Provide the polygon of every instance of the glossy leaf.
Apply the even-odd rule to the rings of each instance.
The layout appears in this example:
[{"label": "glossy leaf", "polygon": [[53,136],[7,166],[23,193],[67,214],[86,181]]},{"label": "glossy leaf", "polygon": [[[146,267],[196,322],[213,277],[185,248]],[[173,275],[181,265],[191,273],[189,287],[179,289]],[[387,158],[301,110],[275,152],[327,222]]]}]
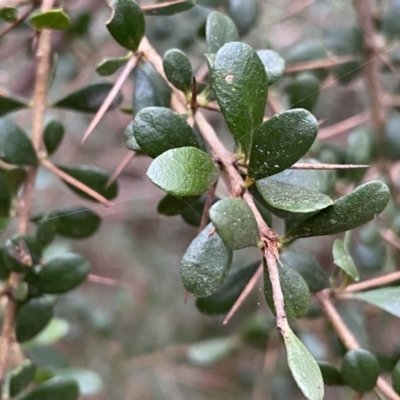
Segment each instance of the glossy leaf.
[{"label": "glossy leaf", "polygon": [[307,284],[311,293],[318,292],[329,287],[329,281],[325,272],[316,260],[308,253],[301,250],[290,248],[280,254],[280,258],[281,262],[298,272],[300,274]]},{"label": "glossy leaf", "polygon": [[153,158],[157,157],[168,150],[183,147],[199,147],[197,140],[192,129],[186,120],[181,116],[168,108],[156,107],[147,107],[139,112],[135,117],[132,127],[134,137],[142,150],[148,155]]},{"label": "glossy leaf", "polygon": [[54,294],[63,293],[72,290],[82,283],[86,278],[90,271],[90,263],[81,255],[73,253],[64,253],[64,254],[51,260],[37,273],[33,272],[26,277],[27,281],[38,289],[41,293]]},{"label": "glossy leaf", "polygon": [[230,355],[238,349],[239,344],[236,338],[232,337],[226,337],[222,338],[216,338],[193,344],[189,349],[187,355],[189,362],[195,365],[204,367],[213,365]]},{"label": "glossy leaf", "polygon": [[20,109],[28,107],[28,105],[16,99],[7,96],[1,95],[0,96],[0,116],[2,116],[11,112],[13,112]]},{"label": "glossy leaf", "polygon": [[252,178],[258,180],[278,173],[286,169],[295,163],[308,151],[315,139],[318,131],[318,126],[317,121],[313,115],[306,110],[302,109],[294,109],[274,116],[255,129],[253,135],[253,140],[248,170],[248,175]]},{"label": "glossy leaf", "polygon": [[165,5],[161,2],[154,6],[150,9],[144,10],[144,15],[155,16],[168,16],[177,14],[188,10],[192,8],[196,5],[196,0],[185,0],[177,1],[176,2],[172,1],[165,1]]},{"label": "glossy leaf", "polygon": [[23,390],[34,380],[37,367],[31,360],[25,359],[21,364],[10,373],[9,382],[9,393],[12,398],[17,395]]},{"label": "glossy leaf", "polygon": [[[307,284],[300,274],[293,269],[282,263],[282,266],[279,267],[279,274],[282,291],[284,299],[284,306],[288,321],[293,321],[304,316],[309,308],[310,300],[310,292]],[[272,287],[268,272],[267,266],[264,258],[264,291],[266,302],[275,316],[275,307],[273,299]]]},{"label": "glossy leaf", "polygon": [[37,165],[37,158],[31,142],[20,127],[10,120],[6,119],[0,119],[0,160],[1,160],[7,163],[24,166],[27,165]]},{"label": "glossy leaf", "polygon": [[297,186],[278,181],[270,178],[257,181],[256,186],[266,203],[275,208],[288,211],[295,213],[304,213],[316,211],[323,209],[333,204],[333,201],[327,196],[319,192],[313,191]]},{"label": "glossy leaf", "polygon": [[279,54],[272,50],[262,50],[256,51],[261,60],[264,66],[265,70],[267,76],[268,86],[270,86],[281,78],[283,75],[285,67],[285,62],[283,58]]},{"label": "glossy leaf", "polygon": [[[204,208],[207,195],[205,192],[198,200],[191,204],[187,206],[185,210],[183,211],[181,215],[184,221],[190,225],[199,227],[200,225],[202,216]],[[213,204],[219,200],[218,198],[214,196]],[[183,198],[186,202],[187,197]],[[191,199],[191,197],[188,198]]]},{"label": "glossy leaf", "polygon": [[48,155],[52,155],[57,149],[61,143],[63,139],[65,131],[63,125],[60,121],[56,120],[50,120],[46,125],[44,130],[44,134],[43,138],[45,147]]},{"label": "glossy leaf", "polygon": [[318,364],[320,368],[323,380],[325,385],[343,385],[344,383],[342,378],[340,372],[336,366],[328,362],[320,361],[319,360]]},{"label": "glossy leaf", "polygon": [[298,75],[295,79],[287,88],[287,92],[289,95],[290,108],[303,108],[309,111],[312,111],[319,97],[320,91],[320,87],[319,82],[315,75],[311,73],[307,72],[303,72]]},{"label": "glossy leaf", "polygon": [[45,216],[39,221],[36,233],[36,237],[40,244],[44,247],[50,244],[54,239],[57,233],[57,227],[58,223],[57,219],[53,218],[51,214]]},{"label": "glossy leaf", "polygon": [[79,387],[75,379],[71,378],[57,376],[50,379],[39,385],[31,391],[21,396],[18,400],[53,400],[57,399],[68,400],[76,400],[80,397]]},{"label": "glossy leaf", "polygon": [[118,71],[119,68],[127,63],[129,59],[129,55],[127,56],[121,57],[107,58],[103,60],[97,65],[96,70],[97,74],[101,76],[108,76],[113,74]]},{"label": "glossy leaf", "polygon": [[207,54],[215,54],[225,43],[237,41],[239,36],[236,26],[232,20],[227,16],[217,11],[213,11],[208,15],[206,23],[206,34]]},{"label": "glossy leaf", "polygon": [[166,194],[161,200],[158,204],[157,211],[160,214],[168,216],[173,216],[178,215],[182,213],[189,207],[198,200],[200,200],[198,196],[180,198]]},{"label": "glossy leaf", "polygon": [[181,147],[183,148],[172,149],[165,152],[156,158],[152,163],[147,171],[147,175],[154,184],[169,194],[176,196],[193,196],[200,195],[207,191],[215,182],[219,176],[219,172],[212,159],[204,152],[194,147]]},{"label": "glossy leaf", "polygon": [[324,397],[324,383],[320,369],[316,361],[304,345],[296,336],[288,326],[287,328],[284,337],[285,344],[287,352],[288,365],[297,384],[304,395],[309,400],[322,400]]},{"label": "glossy leaf", "polygon": [[20,307],[17,312],[15,324],[16,340],[21,343],[29,340],[36,336],[49,323],[53,316],[53,310],[54,302],[52,299],[44,297],[37,297],[29,300]]},{"label": "glossy leaf", "polygon": [[163,66],[165,74],[169,82],[173,85],[178,89],[186,93],[190,93],[192,85],[192,77],[193,73],[191,64],[189,58],[183,52],[178,49],[169,49],[165,54],[163,60]]},{"label": "glossy leaf", "polygon": [[209,296],[218,289],[228,274],[232,260],[232,250],[226,246],[222,240],[216,232],[210,232],[213,227],[210,223],[192,242],[186,251],[181,262],[181,268],[180,273],[182,282],[187,291],[198,297]]},{"label": "glossy leaf", "polygon": [[268,90],[268,83],[264,67],[256,52],[249,46],[243,43],[237,42],[232,42],[226,44],[219,49],[216,55],[212,77],[212,86],[222,113],[228,125],[229,129],[242,146],[246,155],[250,152],[253,134],[253,130],[262,123],[264,114]]},{"label": "glossy leaf", "polygon": [[255,273],[261,263],[259,261],[245,267],[231,270],[222,284],[214,293],[209,296],[196,299],[196,307],[203,313],[211,315],[223,314],[228,312],[234,304],[251,278]]},{"label": "glossy leaf", "polygon": [[0,18],[8,22],[13,22],[17,21],[18,17],[18,10],[16,7],[10,6],[5,6],[0,9]]},{"label": "glossy leaf", "polygon": [[126,146],[129,150],[134,151],[139,153],[143,152],[139,145],[134,134],[134,121],[132,121],[132,122],[128,124],[124,132],[124,134]]},{"label": "glossy leaf", "polygon": [[392,371],[391,377],[392,385],[393,389],[395,390],[397,394],[400,394],[400,360],[399,360],[394,367]]},{"label": "glossy leaf", "polygon": [[44,29],[58,30],[62,30],[66,29],[71,25],[71,21],[68,15],[61,9],[53,9],[45,11],[38,12],[32,15],[29,19],[30,22],[38,32]]},{"label": "glossy leaf", "polygon": [[228,0],[228,13],[231,17],[235,23],[238,29],[240,36],[246,35],[254,26],[259,13],[258,0]]},{"label": "glossy leaf", "polygon": [[344,381],[349,387],[358,392],[365,392],[373,389],[377,381],[379,374],[379,365],[375,356],[367,350],[359,348],[348,351],[343,358],[341,368],[341,375]]},{"label": "glossy leaf", "polygon": [[385,287],[361,292],[353,293],[349,293],[348,296],[352,298],[366,302],[380,308],[393,315],[400,318],[400,287]]},{"label": "glossy leaf", "polygon": [[342,232],[353,229],[377,217],[387,205],[390,196],[388,187],[382,181],[371,181],[360,186],[348,194],[337,199],[333,205],[323,210],[312,216],[300,224],[288,233],[286,237],[290,240],[301,237],[306,237],[328,235]]},{"label": "glossy leaf", "polygon": [[[111,83],[98,83],[89,85],[74,92],[59,100],[53,104],[54,107],[61,108],[88,113],[96,113],[103,103],[113,86]],[[107,111],[110,111],[114,109],[122,102],[123,98],[121,93],[119,93],[112,102]]]},{"label": "glossy leaf", "polygon": [[252,246],[257,247],[261,241],[257,223],[253,213],[250,207],[244,200],[237,198],[228,198],[215,203],[210,209],[210,218],[214,225],[219,235],[227,246],[234,250]]},{"label": "glossy leaf", "polygon": [[[72,167],[68,166],[57,166],[62,170],[73,177],[86,185],[109,200],[113,199],[117,196],[118,192],[118,186],[116,182],[113,182],[110,186],[106,187],[107,182],[109,178],[108,174],[102,170],[96,167],[92,166],[81,165]],[[79,189],[65,182],[68,187],[77,194],[82,197],[90,200],[95,201],[92,197],[88,195]]]},{"label": "glossy leaf", "polygon": [[333,253],[334,263],[340,268],[355,281],[359,281],[359,275],[357,269],[351,256],[344,242],[340,239],[336,239],[333,245]]},{"label": "glossy leaf", "polygon": [[134,52],[136,51],[145,32],[145,21],[143,12],[137,3],[133,0],[112,0],[110,6],[112,9],[111,19],[106,24],[108,30],[116,42],[123,47]]},{"label": "glossy leaf", "polygon": [[139,63],[139,65],[134,72],[134,86],[135,88],[133,96],[133,113],[134,115],[144,108],[152,106],[165,107],[169,107],[170,105],[171,89],[162,77],[157,73],[149,62],[144,63]]}]

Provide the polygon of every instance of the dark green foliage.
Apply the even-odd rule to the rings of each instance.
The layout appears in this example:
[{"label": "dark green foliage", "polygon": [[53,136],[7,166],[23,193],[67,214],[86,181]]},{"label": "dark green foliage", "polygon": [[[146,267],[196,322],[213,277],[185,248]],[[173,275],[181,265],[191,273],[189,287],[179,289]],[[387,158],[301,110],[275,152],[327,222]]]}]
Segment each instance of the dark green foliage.
[{"label": "dark green foliage", "polygon": [[237,41],[239,36],[236,26],[232,20],[228,17],[220,12],[215,11],[210,13],[207,19],[205,31],[206,36],[207,50],[207,54],[215,54],[225,43]]},{"label": "dark green foliage", "polygon": [[24,389],[34,380],[37,367],[30,360],[26,359],[23,363],[12,371],[10,375],[9,388],[10,396],[13,397],[17,395]]},{"label": "dark green foliage", "polygon": [[27,104],[24,103],[16,99],[6,96],[3,94],[4,95],[0,95],[0,116],[2,116],[11,112],[27,107]]},{"label": "dark green foliage", "polygon": [[325,385],[343,385],[344,383],[341,375],[340,372],[336,366],[328,362],[320,361],[318,364],[320,368],[322,374],[323,380]]},{"label": "dark green foliage", "polygon": [[105,59],[98,64],[96,68],[96,72],[101,76],[108,76],[113,74],[118,71],[119,68],[127,63],[129,59],[129,56],[125,56],[123,57],[109,58]]},{"label": "dark green foliage", "polygon": [[294,81],[287,87],[287,91],[289,95],[291,108],[303,108],[309,111],[313,109],[318,99],[320,91],[320,85],[317,77],[313,74],[309,72],[304,72],[297,75]]},{"label": "dark green foliage", "polygon": [[9,6],[5,6],[7,7],[2,7],[0,10],[0,18],[8,22],[15,22],[18,18],[18,9],[15,7]]},{"label": "dark green foliage", "polygon": [[257,53],[261,60],[264,66],[267,77],[268,85],[269,86],[279,80],[282,76],[284,72],[285,66],[285,62],[283,58],[277,53],[271,50],[258,50]]},{"label": "dark green foliage", "polygon": [[181,51],[177,49],[171,49],[165,53],[163,60],[163,66],[166,76],[170,83],[174,85],[177,88],[186,93],[190,93],[191,88],[192,84],[192,73],[193,75],[191,64],[187,56]]},{"label": "dark green foliage", "polygon": [[52,155],[57,149],[61,143],[63,139],[65,131],[63,125],[60,121],[56,120],[51,120],[46,124],[45,129],[43,135],[44,144],[46,148],[48,155]]},{"label": "dark green foliage", "polygon": [[29,19],[30,23],[33,25],[36,30],[40,31],[44,29],[63,30],[69,27],[71,22],[69,16],[61,9],[54,9],[50,10],[38,12],[32,15]]}]

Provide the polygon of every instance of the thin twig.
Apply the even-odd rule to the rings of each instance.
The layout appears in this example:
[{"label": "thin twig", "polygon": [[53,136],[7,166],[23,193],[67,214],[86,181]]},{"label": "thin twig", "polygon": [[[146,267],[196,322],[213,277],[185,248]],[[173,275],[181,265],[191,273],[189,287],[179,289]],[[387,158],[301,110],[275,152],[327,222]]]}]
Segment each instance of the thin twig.
[{"label": "thin twig", "polygon": [[129,151],[126,155],[121,161],[120,163],[115,170],[111,175],[108,180],[105,187],[108,188],[117,178],[132,160],[136,154],[136,152],[134,151]]},{"label": "thin twig", "polygon": [[370,115],[369,111],[366,111],[346,119],[328,127],[320,129],[318,135],[318,139],[322,140],[330,138],[354,128],[366,122],[370,119]]},{"label": "thin twig", "polygon": [[342,292],[343,294],[361,291],[375,287],[377,287],[392,283],[396,281],[400,280],[400,272],[395,272],[386,275],[371,279],[358,283],[352,284],[346,287],[346,289]]},{"label": "thin twig", "polygon": [[41,162],[42,166],[61,178],[61,179],[80,190],[88,195],[94,199],[100,202],[106,206],[110,206],[111,204],[107,199],[86,185],[60,169],[49,160],[47,159],[42,159]]},{"label": "thin twig", "polygon": [[296,169],[317,170],[326,170],[347,169],[353,169],[368,168],[371,166],[367,165],[363,165],[345,164],[313,164],[301,163],[297,163],[288,168],[290,169]]},{"label": "thin twig", "polygon": [[88,279],[86,279],[90,282],[101,284],[109,286],[120,287],[130,288],[130,285],[126,283],[117,281],[117,280],[110,278],[100,276],[92,274],[89,274]]},{"label": "thin twig", "polygon": [[251,278],[230,310],[224,319],[222,323],[224,325],[228,324],[228,323],[233,316],[254,288],[263,273],[263,264],[261,264],[255,273]]},{"label": "thin twig", "polygon": [[82,145],[88,137],[93,131],[104,115],[117,95],[126,80],[131,72],[136,66],[142,54],[138,53],[131,56],[131,57],[123,69],[113,87],[107,96],[99,109],[93,118],[82,139]]},{"label": "thin twig", "polygon": [[332,66],[344,64],[350,62],[357,60],[354,56],[344,56],[336,57],[332,57],[327,59],[315,60],[298,63],[290,64],[285,67],[285,73],[291,73],[322,68],[332,67]]},{"label": "thin twig", "polygon": [[0,39],[13,29],[22,23],[37,6],[36,4],[33,4],[22,14],[21,15],[17,20],[13,22],[9,25],[4,28],[0,33]]},{"label": "thin twig", "polygon": [[[46,110],[47,98],[47,89],[50,70],[51,36],[51,31],[47,30],[43,30],[40,34],[36,53],[37,67],[33,100],[32,135],[32,143],[36,153],[40,152],[43,131],[44,115]],[[2,331],[0,339],[0,388],[4,380],[7,368],[10,347],[14,332],[14,323],[17,303],[12,296],[8,296],[4,312]],[[37,167],[29,167],[22,194],[19,201],[18,208],[18,228],[19,234],[26,234],[30,220],[30,212],[37,171]],[[9,279],[9,288],[16,288],[20,280],[20,274],[12,272]],[[42,12],[51,9],[53,5],[53,0],[45,0],[42,4]]]},{"label": "thin twig", "polygon": [[386,241],[391,245],[397,249],[400,250],[400,241],[396,234],[392,231],[388,229],[381,229],[380,233],[381,233],[382,238]]}]

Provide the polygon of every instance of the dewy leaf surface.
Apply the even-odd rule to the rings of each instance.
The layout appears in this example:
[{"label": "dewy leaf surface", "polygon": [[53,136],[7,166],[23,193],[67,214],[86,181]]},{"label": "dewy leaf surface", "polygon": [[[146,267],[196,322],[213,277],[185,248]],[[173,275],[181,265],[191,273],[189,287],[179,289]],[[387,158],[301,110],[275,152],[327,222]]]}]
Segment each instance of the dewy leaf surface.
[{"label": "dewy leaf surface", "polygon": [[323,209],[333,204],[333,201],[326,195],[297,186],[278,181],[270,178],[257,181],[256,185],[264,200],[271,206],[278,209],[296,213],[304,213],[316,211]]},{"label": "dewy leaf surface", "polygon": [[125,48],[132,51],[136,51],[145,32],[145,21],[143,12],[137,3],[133,0],[113,0],[110,4],[112,11],[111,18],[107,24],[107,28],[111,35],[116,41],[120,45]]},{"label": "dewy leaf surface", "polygon": [[207,54],[215,54],[225,43],[237,41],[239,36],[236,26],[232,20],[227,16],[217,11],[212,11],[209,15],[206,22],[206,36]]},{"label": "dewy leaf surface", "polygon": [[311,354],[303,344],[296,336],[288,326],[284,336],[285,344],[287,352],[287,356],[289,367],[296,382],[305,397],[309,400],[323,400],[324,396],[324,384],[319,366]]},{"label": "dewy leaf surface", "polygon": [[256,220],[252,211],[248,205],[244,200],[237,198],[229,198],[216,202],[210,209],[210,218],[219,234],[226,245],[234,250],[252,246],[257,247],[260,241],[260,237]]},{"label": "dewy leaf surface", "polygon": [[382,181],[371,181],[360,186],[348,194],[337,199],[333,205],[317,213],[301,223],[287,234],[286,239],[291,240],[302,237],[329,235],[342,232],[353,229],[377,217],[384,209],[388,203],[390,196],[389,188]]},{"label": "dewy leaf surface", "polygon": [[232,260],[232,250],[226,246],[222,240],[216,232],[210,232],[214,225],[210,223],[192,242],[186,251],[181,262],[181,279],[184,286],[188,291],[198,297],[209,296],[220,286],[228,274]]},{"label": "dewy leaf surface", "polygon": [[242,146],[247,157],[251,148],[253,130],[262,123],[264,114],[268,90],[268,84],[264,66],[257,54],[251,47],[243,43],[235,42],[231,42],[226,44],[218,50],[215,58],[212,79],[212,86],[222,113],[228,125],[229,129]]},{"label": "dewy leaf surface", "polygon": [[192,77],[193,73],[190,61],[185,53],[184,53],[178,49],[171,49],[166,52],[163,59],[163,65],[164,71],[169,82],[173,84],[177,88],[182,91],[186,93],[190,92],[192,84]]},{"label": "dewy leaf surface", "polygon": [[351,256],[343,241],[339,239],[336,239],[333,245],[333,252],[334,264],[340,268],[355,281],[359,281],[359,275],[357,269]]},{"label": "dewy leaf surface", "polygon": [[285,62],[283,58],[279,54],[272,50],[258,50],[257,53],[261,60],[264,66],[266,72],[268,83],[268,87],[274,83],[281,78],[284,72],[285,66]]},{"label": "dewy leaf surface", "polygon": [[181,147],[183,148],[172,149],[165,152],[156,158],[151,164],[147,172],[149,179],[157,186],[168,193],[175,196],[193,196],[200,195],[207,191],[215,182],[219,175],[219,170],[214,164],[213,160],[204,152],[194,147]]},{"label": "dewy leaf surface", "polygon": [[170,108],[156,107],[147,107],[139,112],[134,119],[132,127],[134,136],[141,149],[148,155],[154,159],[166,151],[171,149],[185,147],[199,147],[198,143],[193,130],[188,123],[185,118],[174,112]]},{"label": "dewy leaf surface", "polygon": [[318,131],[318,126],[317,121],[311,113],[303,109],[293,109],[274,116],[256,128],[253,134],[253,140],[248,170],[248,175],[253,179],[258,180],[278,173],[286,169],[295,163],[308,151],[315,139]]}]

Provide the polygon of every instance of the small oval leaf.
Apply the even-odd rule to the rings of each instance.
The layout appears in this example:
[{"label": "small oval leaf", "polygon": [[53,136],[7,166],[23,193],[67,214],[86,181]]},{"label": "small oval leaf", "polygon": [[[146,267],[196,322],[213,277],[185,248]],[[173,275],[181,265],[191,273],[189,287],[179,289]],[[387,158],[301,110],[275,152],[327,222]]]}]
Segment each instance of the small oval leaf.
[{"label": "small oval leaf", "polygon": [[11,6],[5,6],[0,9],[0,18],[8,22],[16,22],[18,19],[18,8]]},{"label": "small oval leaf", "polygon": [[353,229],[377,217],[384,209],[388,203],[390,196],[389,188],[382,181],[371,181],[360,186],[348,194],[337,199],[333,205],[317,213],[301,223],[287,234],[284,240],[292,240],[296,238],[327,235],[338,233]]},{"label": "small oval leaf", "polygon": [[257,247],[261,241],[257,223],[253,213],[250,207],[244,200],[237,198],[229,198],[216,202],[210,209],[210,218],[214,225],[219,235],[227,246],[234,250],[252,246]]},{"label": "small oval leaf", "polygon": [[257,54],[251,47],[243,43],[237,42],[226,43],[226,44],[219,49],[215,57],[214,66],[212,77],[212,86],[222,113],[228,125],[229,129],[242,146],[247,157],[250,151],[253,133],[253,130],[262,123],[264,114],[268,90],[268,84],[264,66]]},{"label": "small oval leaf", "polygon": [[127,56],[121,57],[107,58],[103,60],[97,65],[96,70],[97,74],[101,76],[108,76],[113,74],[118,71],[119,68],[127,63],[129,59],[129,55]]},{"label": "small oval leaf", "polygon": [[45,147],[48,155],[52,155],[57,149],[61,143],[63,139],[65,131],[63,125],[60,121],[56,120],[50,120],[46,125],[44,131],[43,138]]},{"label": "small oval leaf", "polygon": [[232,18],[236,25],[238,29],[240,36],[246,35],[254,26],[257,18],[259,14],[259,4],[258,0],[229,0],[227,9],[228,13]]},{"label": "small oval leaf", "polygon": [[340,239],[336,239],[333,245],[333,252],[334,264],[340,268],[355,281],[359,281],[359,275],[357,269],[351,256],[344,242]]},{"label": "small oval leaf", "polygon": [[[77,91],[70,94],[54,103],[53,106],[55,107],[88,113],[96,113],[103,103],[113,86],[111,83],[98,83],[96,84],[92,84],[82,88]],[[112,102],[107,111],[110,111],[114,109],[122,102],[123,98],[121,93],[119,93]]]},{"label": "small oval leaf", "polygon": [[206,34],[207,54],[215,54],[225,43],[237,41],[239,36],[236,26],[232,20],[227,16],[217,11],[213,11],[208,15],[206,23]]},{"label": "small oval leaf", "polygon": [[169,82],[173,85],[178,89],[186,93],[190,93],[192,85],[192,77],[193,73],[191,64],[186,54],[178,49],[171,49],[166,52],[163,59],[163,66],[165,74]]},{"label": "small oval leaf", "polygon": [[264,66],[265,70],[267,76],[268,86],[270,86],[280,79],[283,75],[285,67],[285,62],[283,58],[279,54],[272,50],[262,50],[256,51],[261,60]]},{"label": "small oval leaf", "polygon": [[198,196],[179,198],[168,194],[162,198],[158,204],[157,211],[160,214],[168,216],[173,216],[181,214],[189,207],[191,209],[192,205],[198,201],[200,197]]},{"label": "small oval leaf", "polygon": [[106,24],[108,30],[116,42],[123,47],[134,52],[136,51],[145,32],[145,21],[143,12],[137,3],[133,0],[112,0],[110,4],[112,11],[111,19]]},{"label": "small oval leaf", "polygon": [[256,128],[253,134],[253,141],[248,169],[248,175],[253,179],[258,180],[278,173],[286,169],[295,163],[309,150],[315,139],[318,131],[318,123],[314,116],[306,110],[302,109],[294,109],[276,115]]},{"label": "small oval leaf", "polygon": [[11,112],[15,111],[19,109],[28,107],[28,105],[18,100],[4,95],[0,95],[0,116],[2,116]]},{"label": "small oval leaf", "polygon": [[40,219],[37,229],[36,233],[36,237],[39,243],[44,247],[50,244],[54,239],[57,233],[57,226],[58,222],[57,219],[53,218],[51,213],[50,215],[46,215]]},{"label": "small oval leaf", "polygon": [[182,282],[187,291],[198,297],[209,296],[218,289],[228,274],[232,260],[232,250],[226,246],[222,240],[216,232],[212,232],[213,225],[209,224],[192,242],[186,251],[181,262],[181,268],[180,273]]},{"label": "small oval leaf", "polygon": [[290,108],[302,108],[311,111],[316,104],[319,97],[320,91],[320,85],[318,80],[316,76],[309,72],[304,72],[297,75],[295,79],[286,89],[288,94],[289,94]]},{"label": "small oval leaf", "polygon": [[24,389],[34,380],[37,367],[31,360],[25,359],[21,365],[16,368],[10,373],[9,388],[9,393],[12,398],[17,395]]},{"label": "small oval leaf", "polygon": [[71,25],[71,21],[68,15],[61,9],[54,9],[50,10],[39,12],[32,15],[29,19],[30,22],[38,32],[44,29],[58,30],[62,30],[66,29]]},{"label": "small oval leaf", "polygon": [[204,152],[194,147],[181,147],[183,148],[172,149],[165,152],[156,158],[152,163],[147,171],[147,175],[152,182],[163,190],[172,195],[177,196],[193,196],[200,195],[207,191],[216,181],[219,175],[219,170],[214,164],[213,160]]},{"label": "small oval leaf", "polygon": [[323,379],[325,385],[343,385],[344,383],[342,378],[338,369],[335,365],[328,362],[320,361],[319,360],[318,364],[320,368]]},{"label": "small oval leaf", "polygon": [[134,119],[132,126],[133,134],[140,148],[148,155],[154,159],[166,151],[171,149],[185,147],[199,147],[198,143],[193,130],[185,119],[181,116],[168,108],[156,107],[147,107],[139,112]]}]

